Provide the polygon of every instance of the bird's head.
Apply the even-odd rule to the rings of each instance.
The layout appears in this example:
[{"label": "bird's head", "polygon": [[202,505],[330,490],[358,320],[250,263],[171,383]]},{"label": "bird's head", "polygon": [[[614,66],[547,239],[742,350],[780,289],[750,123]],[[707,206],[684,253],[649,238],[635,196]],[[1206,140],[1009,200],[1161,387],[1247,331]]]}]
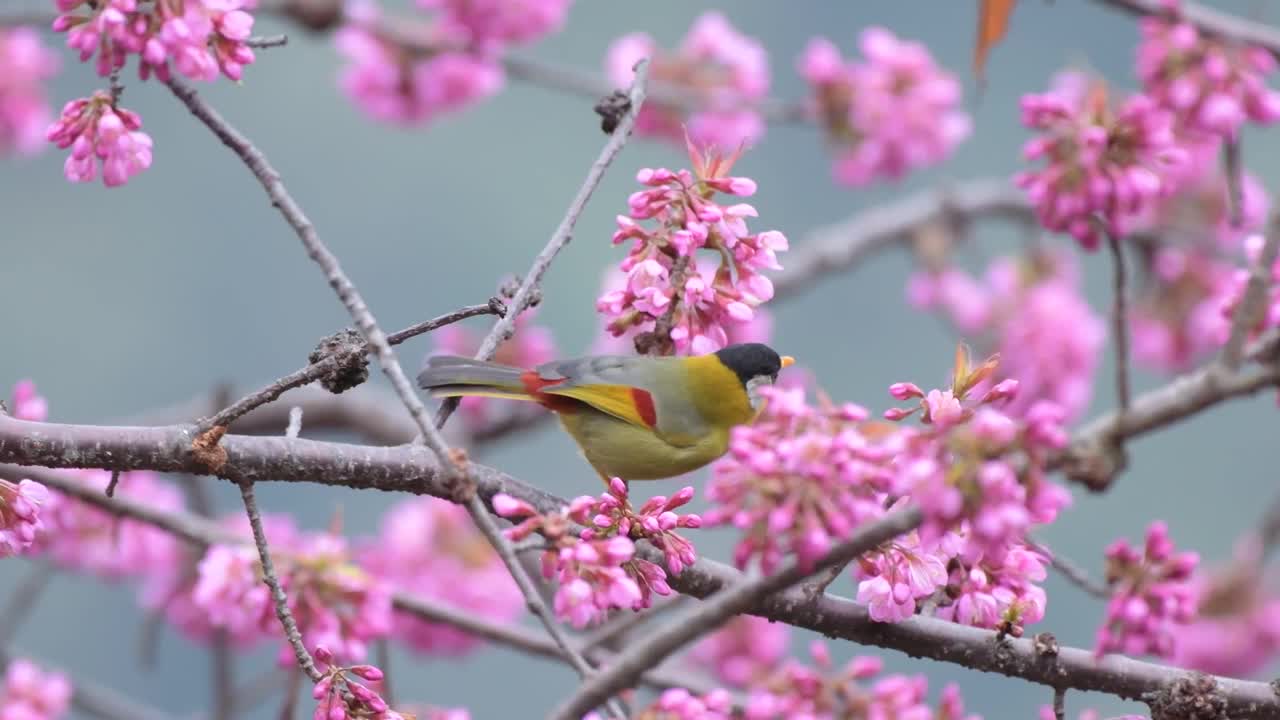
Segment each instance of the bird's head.
[{"label": "bird's head", "polygon": [[725,366],[735,373],[746,389],[752,408],[758,409],[760,405],[759,388],[774,384],[780,371],[794,362],[791,356],[780,356],[772,348],[760,343],[741,343],[728,346],[714,353]]}]

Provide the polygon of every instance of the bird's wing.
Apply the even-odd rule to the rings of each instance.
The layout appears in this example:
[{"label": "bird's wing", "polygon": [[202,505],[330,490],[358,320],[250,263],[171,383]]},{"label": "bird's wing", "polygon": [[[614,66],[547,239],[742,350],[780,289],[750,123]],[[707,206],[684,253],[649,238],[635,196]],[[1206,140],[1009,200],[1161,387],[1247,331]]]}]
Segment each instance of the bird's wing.
[{"label": "bird's wing", "polygon": [[586,358],[551,362],[538,367],[539,377],[547,384],[539,388],[540,392],[574,398],[630,423],[652,430],[670,444],[683,447],[694,444],[705,432],[705,425],[687,393],[679,359],[627,356],[599,356]]}]

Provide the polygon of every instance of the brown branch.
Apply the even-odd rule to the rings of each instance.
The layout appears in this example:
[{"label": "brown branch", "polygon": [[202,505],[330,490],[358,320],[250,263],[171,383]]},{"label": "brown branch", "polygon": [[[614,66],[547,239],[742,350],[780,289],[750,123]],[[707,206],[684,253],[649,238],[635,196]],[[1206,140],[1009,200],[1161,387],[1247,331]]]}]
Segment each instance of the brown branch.
[{"label": "brown branch", "polygon": [[[287,391],[312,383],[325,377],[351,360],[337,353],[331,353],[322,359],[274,381],[262,388],[246,396],[207,419],[196,424],[200,433],[216,426],[228,427],[235,421],[257,408],[274,401]],[[502,315],[506,310],[500,301],[493,297],[488,304],[466,306],[457,310],[417,324],[387,336],[388,344],[397,345],[413,337],[468,318],[488,314]],[[347,353],[363,359],[369,352],[367,345],[351,346]]]},{"label": "brown branch", "polygon": [[1033,549],[1046,557],[1055,570],[1071,583],[1092,596],[1102,599],[1110,598],[1110,592],[1107,587],[1093,580],[1084,569],[1068,558],[1061,556],[1039,541],[1028,536],[1025,540]]},{"label": "brown branch", "polygon": [[919,526],[923,519],[920,509],[914,507],[895,511],[858,530],[848,539],[838,544],[811,567],[805,567],[794,561],[778,573],[738,581],[713,594],[703,603],[680,618],[670,622],[627,649],[596,676],[589,679],[551,715],[558,720],[576,720],[617,693],[631,686],[645,669],[657,665],[682,646],[717,628],[735,615],[745,612],[771,595],[783,591],[815,573],[843,563]]},{"label": "brown branch", "polygon": [[[1231,42],[1257,46],[1266,49],[1280,59],[1280,30],[1266,25],[1191,2],[1180,2],[1179,13],[1182,18],[1207,34]],[[1128,13],[1139,15],[1165,15],[1165,3],[1161,0],[1098,0],[1103,4]]]},{"label": "brown branch", "polygon": [[319,682],[322,676],[305,646],[295,620],[289,607],[286,595],[275,572],[260,514],[257,507],[252,480],[242,480],[238,483],[261,563],[264,581],[270,589],[277,617],[281,624],[287,641],[292,648],[298,665],[313,682]]},{"label": "brown branch", "polygon": [[[862,605],[828,594],[811,600],[801,588],[791,588],[747,609],[752,614],[844,639],[1056,687],[1105,692],[1131,700],[1163,688],[1186,673],[1179,669],[1111,655],[1096,661],[1090,649],[1063,648],[1051,661],[1037,652],[1031,640],[1009,639],[997,646],[994,632],[918,616],[895,624],[875,623]],[[165,513],[124,498],[110,499],[52,471],[27,466],[144,469],[166,472],[205,472],[189,455],[190,428],[121,428],[34,423],[0,415],[0,462],[21,462],[23,466],[0,466],[0,477],[25,476],[101,508],[130,506],[132,515],[179,534],[191,529],[192,516]],[[451,493],[437,458],[419,446],[384,448],[283,438],[228,435],[221,440],[229,455],[225,468],[260,482],[274,480],[426,494],[449,499]],[[1280,701],[1265,683],[1216,678],[1236,720],[1273,717],[1280,712]],[[701,599],[742,581],[742,574],[722,564],[702,558],[670,581],[675,590]],[[480,495],[487,500],[500,491],[524,500],[545,511],[559,510],[567,502],[488,467],[473,465]],[[662,553],[642,543],[638,549],[643,558],[662,563]],[[211,533],[227,533],[215,526]],[[1134,410],[1142,409],[1141,397]]]},{"label": "brown branch", "polygon": [[1265,311],[1266,293],[1272,282],[1272,270],[1280,250],[1280,212],[1276,212],[1267,230],[1267,235],[1258,262],[1251,267],[1244,294],[1233,316],[1228,340],[1221,355],[1221,362],[1226,370],[1235,371],[1243,359],[1243,349],[1247,338]]},{"label": "brown branch", "polygon": [[1127,271],[1124,253],[1119,240],[1114,234],[1108,234],[1108,242],[1112,259],[1112,291],[1113,295],[1112,316],[1112,326],[1115,337],[1115,386],[1119,412],[1122,416],[1130,410],[1131,400],[1129,361],[1129,341],[1127,303]]},{"label": "brown branch", "polygon": [[[574,229],[588,202],[603,178],[604,174],[628,141],[646,96],[649,65],[648,60],[641,60],[634,69],[635,75],[627,94],[630,105],[588,171],[587,175],[558,226],[521,280],[520,285],[511,300],[509,309],[486,335],[475,355],[478,360],[491,360],[501,345],[513,336],[515,320],[532,303],[542,279],[559,253],[572,239]],[[443,402],[437,414],[437,426],[442,428],[458,405],[459,398],[451,398]],[[599,94],[608,94],[612,89]]]},{"label": "brown branch", "polygon": [[1225,179],[1227,189],[1228,215],[1231,228],[1239,229],[1243,220],[1243,168],[1241,144],[1241,139],[1237,137],[1225,141],[1223,148],[1223,163]]},{"label": "brown branch", "polygon": [[281,47],[287,45],[289,41],[287,35],[281,34],[266,36],[256,36],[245,39],[245,44],[249,47],[259,49]]}]

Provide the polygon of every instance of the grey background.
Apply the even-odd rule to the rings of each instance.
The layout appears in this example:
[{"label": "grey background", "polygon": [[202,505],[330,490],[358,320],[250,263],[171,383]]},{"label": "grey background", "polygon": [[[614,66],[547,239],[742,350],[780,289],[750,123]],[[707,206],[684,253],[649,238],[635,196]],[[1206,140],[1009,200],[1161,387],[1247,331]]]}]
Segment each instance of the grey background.
[{"label": "grey background", "polygon": [[[129,81],[126,99],[155,140],[155,165],[122,189],[68,185],[61,176],[62,152],[0,162],[0,316],[4,317],[0,384],[32,376],[50,401],[54,420],[96,422],[183,400],[225,379],[241,390],[299,367],[318,338],[347,323],[346,314],[244,168],[160,86]],[[240,87],[221,81],[201,91],[268,154],[386,328],[393,329],[489,296],[501,275],[523,271],[553,230],[603,139],[587,101],[514,82],[498,98],[424,128],[405,130],[374,124],[342,97],[333,83],[339,61],[328,40],[260,20],[259,32],[290,31],[288,48],[262,51]],[[814,227],[947,180],[1011,173],[1020,167],[1017,97],[1046,87],[1051,74],[1070,62],[1086,62],[1121,87],[1133,87],[1134,20],[1085,1],[1020,2],[1008,38],[993,52],[985,94],[977,95],[970,70],[976,2],[728,3],[720,5],[743,32],[760,38],[771,52],[774,96],[797,99],[804,91],[792,67],[808,38],[821,31],[851,53],[861,28],[874,22],[929,45],[938,61],[962,76],[976,132],[947,163],[897,184],[854,190],[833,186],[820,136],[810,127],[774,127],[739,167],[760,182],[758,228],[780,228],[798,243]],[[1176,541],[1217,560],[1226,556],[1239,529],[1256,521],[1275,486],[1275,399],[1267,393],[1133,443],[1132,469],[1105,498],[1076,493],[1076,505],[1045,536],[1098,575],[1104,545],[1120,534],[1137,539],[1151,518],[1167,518]],[[926,385],[943,381],[955,338],[935,318],[908,310],[902,301],[909,258],[899,252],[816,284],[811,293],[776,305],[776,346],[802,359],[832,396],[884,409],[888,383],[907,379]],[[142,622],[131,589],[60,575],[17,640],[31,654],[178,714],[205,707],[208,675],[204,652],[166,630],[156,667],[140,670],[135,661]],[[641,165],[680,165],[681,154],[664,145],[636,141],[627,148],[581,220],[575,240],[547,276],[541,320],[551,326],[564,354],[587,348],[599,323],[592,307],[602,270],[622,256],[607,240]],[[570,670],[495,647],[452,664],[396,654],[393,673],[401,697],[470,708],[476,718],[540,716],[574,684]],[[673,47],[706,3],[657,0],[644,3],[576,2],[564,31],[531,49],[540,58],[595,69],[613,37],[640,28]],[[935,698],[943,680],[961,681],[970,710],[998,720],[1032,717],[1051,692],[1041,687],[841,643],[835,653],[878,652],[892,669],[929,673]],[[590,491],[595,482],[561,433],[548,428],[486,453],[483,459],[561,494]],[[264,487],[259,500],[269,511],[295,510],[304,526],[319,527],[339,504],[351,532],[370,533],[394,497],[310,487]],[[1103,606],[1051,577],[1048,619],[1040,625],[1068,643],[1089,646]],[[1272,192],[1280,185],[1277,133],[1249,132],[1245,144],[1248,165]],[[64,69],[51,88],[57,106],[103,84],[63,49]],[[1098,254],[1082,260],[1095,307],[1106,308],[1107,258]],[[1013,244],[1012,232],[980,227],[974,263]],[[1139,711],[1140,706],[1072,693],[1068,708]],[[1112,405],[1110,357],[1103,362],[1092,414]],[[1280,2],[1218,3],[1280,22]],[[0,563],[0,588],[9,589],[28,569],[24,560]],[[420,339],[402,347],[402,362],[415,368],[431,343]],[[238,666],[242,675],[269,665],[271,652],[259,652]],[[235,494],[216,486],[220,508],[235,508]],[[723,553],[730,540],[722,536],[699,547]],[[1142,373],[1140,389],[1160,380]],[[271,704],[253,717],[275,717]]]}]

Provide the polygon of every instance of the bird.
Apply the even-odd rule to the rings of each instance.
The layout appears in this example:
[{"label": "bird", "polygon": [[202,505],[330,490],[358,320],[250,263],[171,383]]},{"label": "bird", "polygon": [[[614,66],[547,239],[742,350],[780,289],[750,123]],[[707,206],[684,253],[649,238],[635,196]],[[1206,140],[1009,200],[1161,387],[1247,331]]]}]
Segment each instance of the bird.
[{"label": "bird", "polygon": [[590,356],[547,362],[530,369],[451,355],[432,356],[417,378],[419,386],[437,398],[475,396],[533,401],[553,412],[607,487],[614,476],[626,482],[673,478],[705,466],[728,452],[732,428],[752,422],[764,408],[761,388],[775,384],[780,371],[795,362],[762,343],[738,343],[707,354],[688,356]]}]

